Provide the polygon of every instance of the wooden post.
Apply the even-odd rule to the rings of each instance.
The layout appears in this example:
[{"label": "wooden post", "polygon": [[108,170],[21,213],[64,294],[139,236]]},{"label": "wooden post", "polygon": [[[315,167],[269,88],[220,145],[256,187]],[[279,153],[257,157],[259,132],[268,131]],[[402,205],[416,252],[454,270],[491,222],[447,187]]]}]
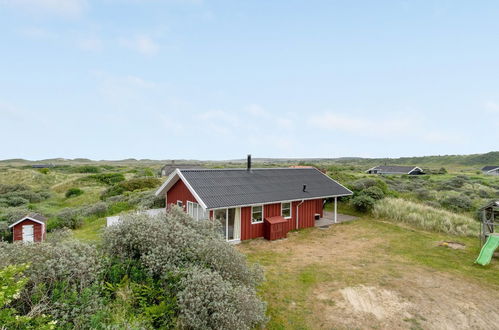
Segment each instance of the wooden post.
[{"label": "wooden post", "polygon": [[334,223],[337,223],[337,197],[335,197],[334,200]]}]

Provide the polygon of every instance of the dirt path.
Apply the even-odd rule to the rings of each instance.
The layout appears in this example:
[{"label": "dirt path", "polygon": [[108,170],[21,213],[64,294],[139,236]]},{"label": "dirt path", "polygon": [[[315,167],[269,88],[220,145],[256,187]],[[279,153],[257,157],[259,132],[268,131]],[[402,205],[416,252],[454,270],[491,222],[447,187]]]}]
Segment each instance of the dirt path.
[{"label": "dirt path", "polygon": [[[303,304],[308,310],[305,323],[308,328],[337,328],[430,329],[497,329],[499,325],[499,291],[458,275],[437,271],[427,267],[417,265],[401,258],[387,253],[387,241],[376,233],[369,232],[359,226],[336,226],[326,230],[315,230],[310,234],[294,233],[288,239],[274,242],[257,240],[241,246],[241,250],[246,253],[261,253],[280,255],[279,261],[265,264],[266,275],[271,281],[276,273],[284,280],[284,274],[291,278],[298,278],[304,269],[313,269],[312,274],[320,274],[319,279],[313,281],[311,289],[307,293]],[[294,293],[291,287],[290,292],[274,298],[290,302],[290,312],[299,298],[300,290]],[[290,286],[297,286],[300,282],[292,282]],[[287,304],[277,308],[288,308]]]}]

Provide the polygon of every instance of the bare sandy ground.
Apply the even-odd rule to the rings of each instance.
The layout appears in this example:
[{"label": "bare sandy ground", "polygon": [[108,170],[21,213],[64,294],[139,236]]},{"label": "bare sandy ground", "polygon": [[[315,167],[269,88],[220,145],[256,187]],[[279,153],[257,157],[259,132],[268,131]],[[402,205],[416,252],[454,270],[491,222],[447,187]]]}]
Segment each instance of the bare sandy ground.
[{"label": "bare sandy ground", "polygon": [[274,242],[260,241],[253,241],[245,247],[241,247],[242,251],[269,251],[287,255],[285,263],[265,266],[267,272],[298,272],[305,267],[313,266],[330,275],[329,279],[316,284],[307,298],[307,304],[311,307],[312,315],[308,316],[308,323],[310,328],[334,329],[338,328],[351,329],[379,328],[384,329],[499,329],[499,290],[458,275],[436,271],[428,267],[419,266],[385,253],[384,247],[387,243],[380,237],[369,237],[359,228],[337,226],[328,229],[329,233],[314,232],[311,239],[299,239],[292,234],[288,239]]}]

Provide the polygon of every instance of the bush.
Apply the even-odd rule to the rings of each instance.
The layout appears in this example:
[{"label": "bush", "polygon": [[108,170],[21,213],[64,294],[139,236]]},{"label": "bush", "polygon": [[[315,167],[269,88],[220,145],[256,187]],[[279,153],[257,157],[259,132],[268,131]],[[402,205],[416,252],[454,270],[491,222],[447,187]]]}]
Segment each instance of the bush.
[{"label": "bush", "polygon": [[473,204],[470,198],[465,195],[461,194],[462,195],[458,195],[448,196],[440,200],[440,204],[444,207],[450,210],[458,212],[468,211],[472,210],[473,206]]},{"label": "bush", "polygon": [[454,235],[467,236],[475,236],[478,234],[480,225],[473,218],[466,216],[453,213],[445,210],[433,208],[433,207],[408,201],[402,199],[386,198],[374,204],[373,212],[373,216],[397,223],[405,223],[421,229],[432,231],[441,232]]},{"label": "bush", "polygon": [[79,188],[70,188],[70,190],[69,188],[65,194],[66,199],[67,198],[76,197],[81,195],[85,192]]},{"label": "bush", "polygon": [[102,174],[97,174],[88,176],[86,179],[89,179],[94,180],[100,183],[108,185],[112,185],[123,181],[126,179],[122,173],[100,173]]},{"label": "bush", "polygon": [[362,191],[361,194],[363,194],[370,197],[375,200],[379,200],[385,197],[385,196],[384,192],[378,187],[376,186],[372,186]]},{"label": "bush", "polygon": [[60,228],[65,227],[72,229],[76,229],[81,227],[83,223],[83,219],[80,210],[76,209],[69,208],[65,208],[57,214],[58,227]]},{"label": "bush", "polygon": [[99,202],[94,204],[83,207],[81,210],[82,215],[86,217],[96,216],[97,217],[102,217],[106,215],[108,211],[108,205],[103,202]]},{"label": "bush", "polygon": [[359,194],[351,199],[351,203],[352,205],[357,211],[362,212],[366,212],[370,211],[373,207],[375,203],[375,200],[371,197],[367,195],[363,194]]},{"label": "bush", "polygon": [[149,189],[154,188],[160,185],[161,181],[159,179],[150,177],[144,178],[135,178],[121,182],[105,190],[101,195],[101,199],[105,199],[113,196],[120,195],[128,191],[133,191],[145,189]]},{"label": "bush", "polygon": [[[129,265],[134,264],[143,269],[154,278],[166,280],[170,288],[176,293],[178,304],[175,308],[175,312],[178,316],[179,327],[186,328],[223,327],[233,325],[243,329],[248,329],[263,323],[265,319],[265,306],[256,295],[256,286],[262,279],[262,271],[256,266],[248,266],[244,256],[222,238],[217,227],[211,221],[195,221],[179,209],[175,207],[165,215],[153,217],[142,214],[131,214],[123,217],[120,224],[107,228],[103,236],[103,247],[105,252],[115,257],[114,263]],[[171,286],[172,278],[177,280],[173,281],[176,285]]]},{"label": "bush", "polygon": [[23,217],[32,213],[32,211],[27,208],[23,207],[17,207],[13,208],[7,208],[4,214],[2,214],[1,219],[2,220],[6,221],[9,225],[19,220]]},{"label": "bush", "polygon": [[24,288],[28,279],[22,275],[28,267],[27,265],[9,265],[0,270],[0,321],[1,329],[37,329],[46,330],[55,328],[55,322],[50,321],[48,317],[44,316],[35,317],[31,316],[21,316],[17,315],[17,311],[13,308],[8,307],[10,303],[16,299]]},{"label": "bush", "polygon": [[81,165],[83,166],[78,166],[74,168],[74,172],[77,173],[100,173],[101,171],[101,170],[98,166],[86,165]]},{"label": "bush", "polygon": [[0,204],[11,207],[16,207],[29,204],[29,200],[19,196],[9,196],[8,198],[2,197],[0,197]]},{"label": "bush", "polygon": [[81,328],[88,324],[92,317],[104,308],[102,299],[99,295],[98,286],[102,271],[102,257],[94,247],[74,240],[59,242],[35,244],[14,244],[0,243],[0,268],[15,263],[26,263],[31,265],[25,272],[29,279],[25,288],[13,304],[22,315],[41,314],[52,315],[57,321],[58,328]]}]

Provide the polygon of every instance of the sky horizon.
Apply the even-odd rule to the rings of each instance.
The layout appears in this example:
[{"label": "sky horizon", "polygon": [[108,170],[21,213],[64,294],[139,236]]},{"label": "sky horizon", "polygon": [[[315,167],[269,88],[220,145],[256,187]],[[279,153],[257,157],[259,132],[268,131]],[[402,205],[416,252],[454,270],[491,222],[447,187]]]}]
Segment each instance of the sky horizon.
[{"label": "sky horizon", "polygon": [[20,158],[34,160],[55,158],[124,159],[192,159],[215,160],[240,159],[251,153],[255,158],[327,158],[350,157],[391,158],[436,155],[479,154],[496,150],[499,133],[499,2],[482,0],[479,4],[465,1],[303,1],[113,0],[0,0],[0,122],[0,159]]}]

